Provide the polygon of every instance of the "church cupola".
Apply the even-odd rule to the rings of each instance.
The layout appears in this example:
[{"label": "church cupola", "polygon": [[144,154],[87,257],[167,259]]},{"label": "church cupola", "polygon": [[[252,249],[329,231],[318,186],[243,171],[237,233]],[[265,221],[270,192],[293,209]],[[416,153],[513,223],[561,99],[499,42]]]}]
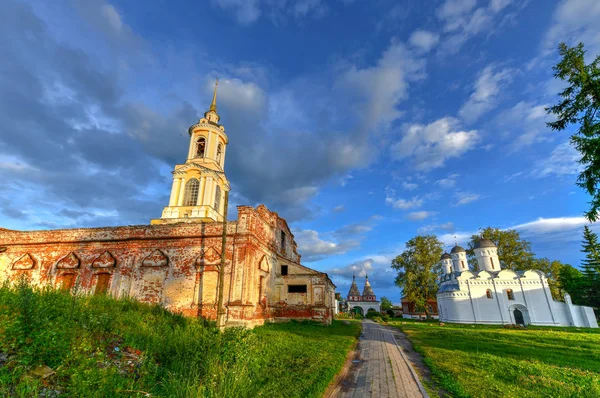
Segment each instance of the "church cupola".
[{"label": "church cupola", "polygon": [[353,280],[347,297],[349,301],[361,301],[361,295],[355,280],[355,275],[353,275]]},{"label": "church cupola", "polygon": [[452,273],[452,257],[449,253],[445,253],[441,256],[440,260],[442,265],[444,274],[447,275]]},{"label": "church cupola", "polygon": [[453,272],[459,272],[468,271],[469,270],[466,254],[466,250],[462,247],[456,244],[452,249],[450,254],[451,254],[453,266]]},{"label": "church cupola", "polygon": [[500,271],[500,264],[497,252],[497,248],[495,244],[490,239],[479,238],[475,244],[474,251],[477,262],[480,270],[483,270],[495,272]]},{"label": "church cupola", "polygon": [[363,297],[363,301],[376,301],[376,298],[372,288],[368,279],[368,275],[366,275],[366,278],[362,296]]},{"label": "church cupola", "polygon": [[225,157],[228,140],[224,127],[219,124],[220,119],[216,106],[218,79],[214,88],[212,101],[208,111],[204,113],[204,117],[190,127],[188,131],[190,138],[187,158],[184,164],[175,166],[169,204],[163,209],[162,218],[150,221],[153,224],[180,222],[222,221],[224,212],[224,194],[231,188],[224,172]]}]

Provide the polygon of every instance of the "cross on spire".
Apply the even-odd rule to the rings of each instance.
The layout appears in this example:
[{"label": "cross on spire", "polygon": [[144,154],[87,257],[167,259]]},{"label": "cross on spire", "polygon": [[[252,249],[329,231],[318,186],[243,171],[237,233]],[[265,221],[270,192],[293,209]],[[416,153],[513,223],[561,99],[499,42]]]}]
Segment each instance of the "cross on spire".
[{"label": "cross on spire", "polygon": [[210,111],[217,112],[216,102],[217,94],[218,82],[218,78],[216,78],[215,86],[213,96],[212,102],[209,109]]}]

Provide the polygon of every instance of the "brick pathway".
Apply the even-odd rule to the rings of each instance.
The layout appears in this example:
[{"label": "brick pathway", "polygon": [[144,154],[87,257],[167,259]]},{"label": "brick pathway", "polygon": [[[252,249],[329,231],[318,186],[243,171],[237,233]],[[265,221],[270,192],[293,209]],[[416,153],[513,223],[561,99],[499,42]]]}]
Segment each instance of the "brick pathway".
[{"label": "brick pathway", "polygon": [[359,352],[352,365],[348,374],[332,396],[341,398],[386,397],[403,398],[408,397],[413,398],[429,398],[419,381],[417,376],[393,336],[389,328],[368,320],[364,320],[362,336],[357,348]]}]

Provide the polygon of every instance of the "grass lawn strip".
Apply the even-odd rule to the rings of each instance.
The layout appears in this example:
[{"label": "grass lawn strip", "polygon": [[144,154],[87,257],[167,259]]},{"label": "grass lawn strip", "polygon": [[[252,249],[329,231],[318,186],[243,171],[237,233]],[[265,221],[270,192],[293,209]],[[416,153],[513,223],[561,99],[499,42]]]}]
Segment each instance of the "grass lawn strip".
[{"label": "grass lawn strip", "polygon": [[447,324],[443,326],[430,322],[406,322],[392,321],[391,325],[401,328],[414,344],[414,349],[423,355],[425,362],[430,368],[435,382],[442,388],[459,397],[493,397],[508,396],[531,397],[547,396],[558,397],[600,397],[600,332],[596,329],[540,327],[531,327],[526,330],[506,329],[500,326],[465,325]]}]

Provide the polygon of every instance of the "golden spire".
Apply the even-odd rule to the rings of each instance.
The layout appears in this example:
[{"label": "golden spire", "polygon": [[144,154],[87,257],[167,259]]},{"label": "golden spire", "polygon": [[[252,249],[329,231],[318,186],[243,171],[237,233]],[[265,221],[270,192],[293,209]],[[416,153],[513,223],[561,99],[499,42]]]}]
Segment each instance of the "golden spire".
[{"label": "golden spire", "polygon": [[217,112],[216,103],[217,91],[218,83],[218,79],[217,77],[215,84],[214,92],[212,102],[209,109],[210,111]]}]

